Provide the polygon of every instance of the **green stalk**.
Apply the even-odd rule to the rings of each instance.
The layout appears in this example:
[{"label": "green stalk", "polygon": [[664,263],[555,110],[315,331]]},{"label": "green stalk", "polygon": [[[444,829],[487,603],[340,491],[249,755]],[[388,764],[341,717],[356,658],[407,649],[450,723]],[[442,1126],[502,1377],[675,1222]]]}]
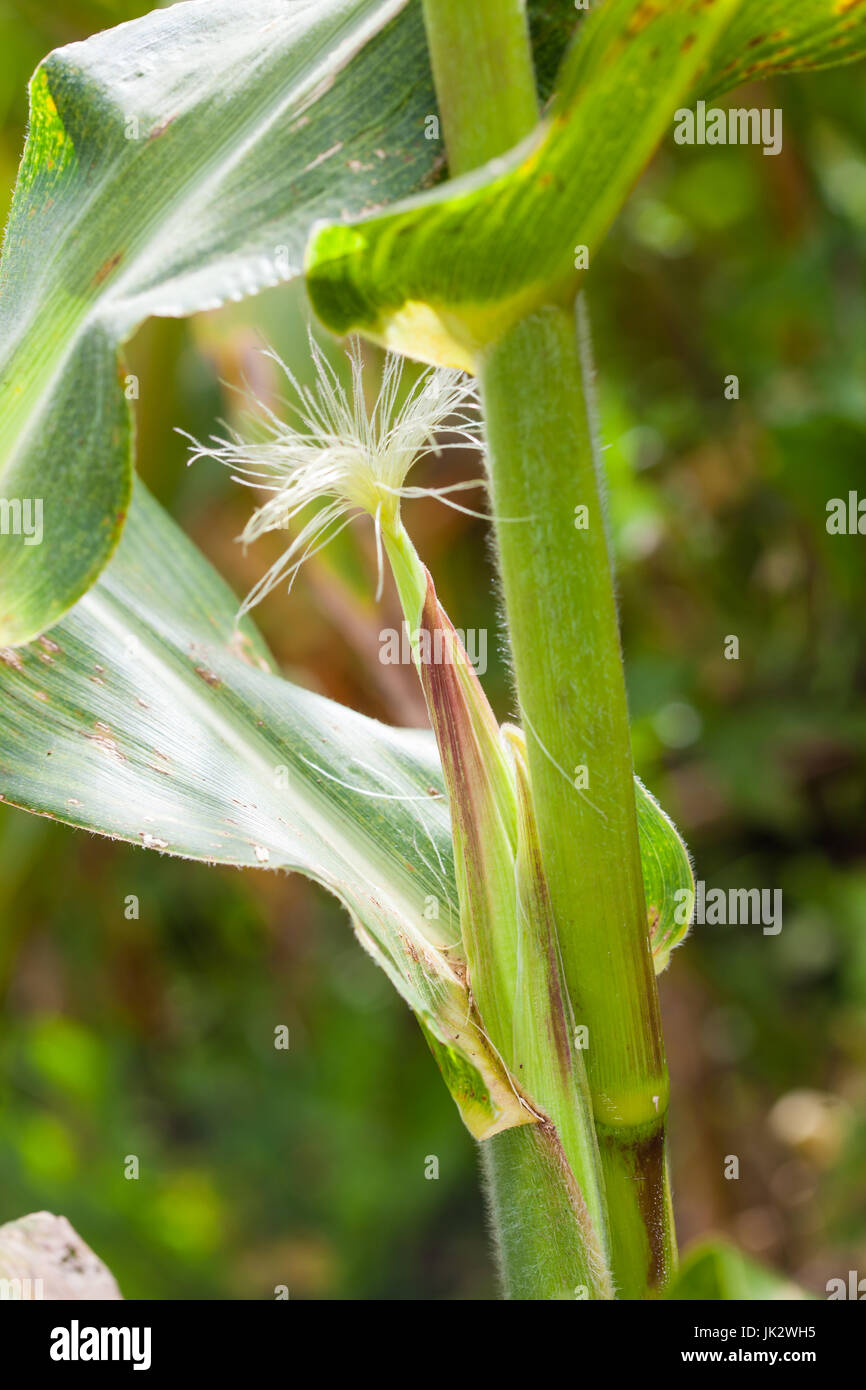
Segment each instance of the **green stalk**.
[{"label": "green stalk", "polygon": [[[553,305],[517,324],[485,355],[480,372],[490,449],[493,510],[516,683],[527,735],[529,763],[544,868],[575,1020],[586,1029],[586,1060],[603,1167],[615,1276],[621,1297],[644,1298],[667,1282],[676,1260],[665,1138],[668,1085],[640,862],[624,676],[589,397],[591,366],[580,353],[572,314]],[[452,175],[463,173],[503,152],[529,133],[538,115],[524,4],[509,0],[424,0],[428,37]],[[548,1297],[526,1272],[558,1258],[559,1240],[551,1240],[551,1213],[565,1201],[531,1126],[482,1145],[507,1286],[516,1297]],[[575,527],[578,506],[587,507],[588,529]],[[562,1285],[565,1267],[555,1271],[552,1284]]]},{"label": "green stalk", "polygon": [[[551,1106],[564,1132],[561,1138],[553,1125],[520,1127],[481,1145],[491,1219],[506,1296],[513,1298],[551,1299],[610,1297],[608,1277],[593,1280],[587,1276],[587,1260],[591,1258],[583,1207],[588,1197],[598,1233],[606,1233],[606,1212],[597,1177],[590,1177],[594,1166],[580,1150],[581,1102],[579,1083],[568,1101],[570,1078],[556,1074],[563,1060],[549,1043],[548,1030],[539,1022],[535,1064],[545,1079],[545,1099],[561,1098],[566,1104]],[[480,0],[469,6],[462,0],[423,0],[428,39],[452,175],[463,173],[502,153],[530,133],[539,117],[524,0]],[[566,1070],[585,1075],[579,1057],[573,1057]],[[560,962],[547,984],[555,998]],[[574,1176],[575,1169],[588,1186],[583,1194]],[[399,585],[402,562],[393,555]],[[562,1137],[571,1161],[563,1161]],[[551,1057],[540,1057],[547,1043]]]},{"label": "green stalk", "polygon": [[455,177],[496,157],[528,135],[538,119],[537,97],[524,0],[424,0],[424,12],[433,72],[451,173]]},{"label": "green stalk", "polygon": [[549,1128],[533,1125],[507,1129],[479,1145],[490,1222],[507,1299],[542,1301],[597,1300],[587,1273],[587,1262],[576,1225],[574,1208],[556,1139]]},{"label": "green stalk", "polygon": [[[552,306],[516,324],[482,360],[481,381],[490,452],[491,492],[516,683],[527,739],[529,764],[542,855],[576,1025],[585,1027],[584,1045],[606,1189],[614,1274],[621,1297],[640,1298],[667,1282],[675,1257],[666,1168],[665,1133],[668,1087],[640,861],[625,688],[611,569],[588,396],[590,366],[580,355],[573,314]],[[587,508],[588,528],[577,527],[577,507]]]}]

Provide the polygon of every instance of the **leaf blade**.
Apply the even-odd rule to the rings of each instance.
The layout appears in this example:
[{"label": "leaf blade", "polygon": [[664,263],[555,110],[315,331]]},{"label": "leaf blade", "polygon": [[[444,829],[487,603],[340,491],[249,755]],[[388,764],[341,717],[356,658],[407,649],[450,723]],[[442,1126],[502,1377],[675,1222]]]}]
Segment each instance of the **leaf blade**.
[{"label": "leaf blade", "polygon": [[[689,0],[610,0],[590,13],[564,63],[553,105],[534,135],[504,158],[378,216],[325,227],[313,236],[306,258],[307,290],[322,321],[335,332],[359,331],[424,360],[475,370],[477,357],[514,321],[542,303],[573,300],[581,276],[575,265],[575,242],[587,247],[591,256],[662,135],[679,100],[687,95],[739,0],[724,0],[697,13]],[[628,109],[621,111],[621,93],[629,91]]]},{"label": "leaf blade", "polygon": [[[703,8],[684,0],[608,0],[581,24],[580,38],[565,59],[553,106],[534,135],[504,158],[433,191],[412,198],[383,215],[323,227],[312,238],[305,263],[310,297],[321,320],[337,333],[355,330],[425,361],[477,370],[478,358],[516,320],[543,304],[572,301],[582,278],[576,252],[584,248],[590,260],[632,186],[666,132],[676,109],[693,95],[716,95],[744,80],[773,72],[852,61],[866,55],[866,11],[845,0],[723,0]],[[623,112],[622,92],[630,95]]]},{"label": "leaf blade", "polygon": [[699,1243],[689,1251],[666,1298],[673,1301],[798,1301],[811,1297],[805,1291],[783,1276],[748,1258],[726,1240],[714,1239]]},{"label": "leaf blade", "polygon": [[[47,56],[31,83],[31,127],[0,265],[0,491],[8,498],[40,498],[51,559],[13,534],[0,534],[0,561],[4,574],[0,642],[20,642],[45,629],[86,590],[112,553],[122,528],[131,488],[132,451],[129,415],[116,368],[117,349],[149,314],[181,315],[253,293],[297,272],[298,257],[312,217],[343,203],[360,207],[369,201],[371,180],[358,158],[358,121],[346,137],[343,163],[324,177],[325,139],[357,100],[359,71],[347,71],[351,60],[403,7],[406,0],[331,0],[322,8],[263,0],[252,22],[226,1],[194,3],[152,14]],[[325,61],[333,61],[334,77],[323,118],[311,134],[307,111],[323,78]],[[368,54],[363,66],[384,107],[394,112],[397,94],[370,69]],[[413,186],[412,168],[398,171],[391,189]],[[295,125],[290,161],[281,148],[288,125]],[[397,132],[396,147],[411,155],[405,128]],[[279,216],[292,188],[296,193],[289,218]],[[68,527],[69,505],[74,504],[80,527]]]},{"label": "leaf blade", "polygon": [[[234,624],[235,603],[229,591],[140,486],[121,547],[101,579],[51,633],[28,647],[0,650],[0,800],[149,848],[215,863],[301,871],[333,892],[350,912],[359,937],[439,1044],[459,1054],[460,1113],[477,1138],[532,1120],[483,1036],[467,999],[453,871],[448,810],[434,749],[424,737],[388,728],[280,679],[250,623]],[[439,915],[424,912],[434,898]]]},{"label": "leaf blade", "polygon": [[819,69],[855,61],[866,56],[866,19],[859,0],[745,0],[713,53],[709,72],[701,81],[701,95],[708,99],[719,96],[744,82],[763,79],[777,73]]},{"label": "leaf blade", "polygon": [[636,776],[635,793],[642,873],[647,904],[648,922],[655,973],[660,974],[668,967],[672,951],[684,941],[689,932],[695,893],[693,873],[688,851],[674,823]]},{"label": "leaf blade", "polygon": [[[89,588],[118,543],[130,496],[133,449],[117,351],[148,315],[185,316],[277,285],[297,274],[313,220],[386,203],[430,182],[436,171],[437,146],[424,138],[424,118],[436,111],[419,0],[258,0],[252,11],[229,0],[187,0],[53,52],[32,79],[30,128],[0,262],[0,497],[43,505],[46,551],[0,530],[0,643],[22,644],[46,629]],[[548,76],[564,44],[563,16],[574,16],[566,0],[532,0],[533,27]]]}]

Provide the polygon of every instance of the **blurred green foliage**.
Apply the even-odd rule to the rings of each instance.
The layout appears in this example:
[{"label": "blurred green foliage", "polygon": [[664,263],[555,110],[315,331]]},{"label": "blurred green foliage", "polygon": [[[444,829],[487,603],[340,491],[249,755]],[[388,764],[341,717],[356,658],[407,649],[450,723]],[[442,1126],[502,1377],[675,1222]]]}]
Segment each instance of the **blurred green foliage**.
[{"label": "blurred green foliage", "polygon": [[[752,926],[697,926],[661,984],[674,1087],[674,1166],[681,1235],[688,1241],[714,1228],[822,1294],[827,1279],[866,1268],[866,836],[866,638],[862,610],[866,538],[827,535],[826,501],[866,487],[866,133],[861,68],[750,89],[737,102],[784,107],[785,151],[665,147],[639,186],[591,275],[601,414],[638,772],[678,822],[708,886],[782,889],[785,925],[777,937]],[[178,863],[0,807],[0,1221],[43,1207],[65,1214],[114,1270],[127,1297],[271,1298],[279,1284],[299,1298],[483,1298],[493,1291],[474,1155],[411,1017],[357,945],[337,905],[302,880]],[[247,556],[235,543],[251,500],[212,464],[187,469],[177,425],[202,438],[236,410],[244,381],[269,398],[280,387],[255,349],[267,341],[304,372],[306,325],[298,289],[278,291],[193,321],[147,324],[128,354],[139,379],[139,467],[145,479],[242,595],[274,557],[268,540]],[[413,674],[378,663],[379,629],[400,624],[392,595],[376,607],[370,537],[360,530],[306,569],[290,598],[273,594],[260,611],[261,626],[288,675],[379,717],[408,724],[424,718]],[[422,502],[405,513],[456,625],[490,631],[487,690],[502,717],[513,714],[484,523]],[[26,78],[44,51],[144,11],[136,3],[61,0],[50,12],[27,0],[0,0],[0,210],[4,217],[24,134]],[[450,482],[472,465],[455,455],[418,469]],[[728,375],[739,377],[740,400],[724,398]],[[288,1051],[273,1047],[280,1024],[291,1031]],[[739,1180],[725,1179],[728,1156],[739,1157]],[[739,638],[739,660],[724,658],[728,637]]]}]

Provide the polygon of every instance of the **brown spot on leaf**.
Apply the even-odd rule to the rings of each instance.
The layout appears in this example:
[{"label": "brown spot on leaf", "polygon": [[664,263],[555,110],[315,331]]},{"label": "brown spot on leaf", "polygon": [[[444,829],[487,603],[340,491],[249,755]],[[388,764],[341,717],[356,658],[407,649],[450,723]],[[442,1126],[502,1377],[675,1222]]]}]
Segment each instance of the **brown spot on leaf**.
[{"label": "brown spot on leaf", "polygon": [[178,113],[175,113],[165,118],[152,127],[147,136],[148,141],[154,140],[162,136],[177,118]]},{"label": "brown spot on leaf", "polygon": [[240,659],[250,665],[266,671],[270,669],[269,664],[263,657],[252,654],[250,636],[236,628],[233,634],[231,640],[228,644],[228,650]]},{"label": "brown spot on leaf", "polygon": [[660,10],[659,0],[642,0],[628,22],[626,33],[631,37],[636,36],[646,29],[653,20],[658,17]]},{"label": "brown spot on leaf", "polygon": [[97,723],[94,727],[100,731],[94,734],[85,734],[86,738],[115,761],[120,762],[128,761],[106,726]]},{"label": "brown spot on leaf", "polygon": [[123,257],[123,251],[118,251],[108,258],[96,273],[93,278],[92,282],[94,286],[100,285],[107,278],[120,262]]}]

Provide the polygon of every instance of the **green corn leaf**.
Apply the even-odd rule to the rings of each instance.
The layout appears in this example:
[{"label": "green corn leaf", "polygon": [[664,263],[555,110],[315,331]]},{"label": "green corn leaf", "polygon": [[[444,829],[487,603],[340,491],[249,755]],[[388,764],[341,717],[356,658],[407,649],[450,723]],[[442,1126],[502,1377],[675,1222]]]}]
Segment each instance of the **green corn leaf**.
[{"label": "green corn leaf", "polygon": [[687,849],[674,824],[637,777],[635,789],[642,872],[647,904],[649,934],[656,975],[662,973],[668,966],[671,953],[687,937],[694,903],[694,879]]},{"label": "green corn leaf", "polygon": [[329,888],[348,908],[360,939],[419,1017],[470,1130],[479,1138],[534,1118],[517,1100],[505,1072],[480,1031],[467,991],[455,889],[448,809],[435,749],[425,735],[393,730],[281,680],[250,623],[235,628],[233,595],[140,485],[121,546],[100,580],[50,634],[25,647],[0,649],[0,800],[155,850],[214,863],[299,870]]},{"label": "green corn leaf", "polygon": [[692,88],[726,21],[735,13],[739,0],[724,0],[699,10],[688,0],[609,0],[585,20],[578,39],[565,61],[551,110],[531,137],[505,157],[384,214],[321,229],[312,239],[306,264],[309,293],[318,315],[339,334],[355,329],[424,360],[474,369],[479,353],[512,322],[540,303],[573,298],[582,272],[575,266],[577,245],[587,247],[590,258],[634,182],[671,123],[672,113]]},{"label": "green corn leaf", "polygon": [[690,1251],[684,1260],[676,1278],[666,1297],[675,1301],[794,1301],[807,1299],[811,1296],[785,1277],[751,1260],[726,1241],[720,1239],[701,1243]]},{"label": "green corn leaf", "polygon": [[[425,138],[425,122],[436,109],[419,0],[258,0],[250,7],[227,0],[188,0],[49,54],[32,78],[30,128],[0,263],[0,499],[18,511],[0,530],[0,643],[18,644],[47,629],[93,583],[118,541],[130,495],[134,444],[121,347],[148,316],[185,316],[271,287],[297,274],[313,220],[360,212],[415,191],[434,177],[442,142]],[[535,0],[529,9],[547,90],[575,14],[568,0]],[[36,503],[41,507],[42,544],[36,545]]]},{"label": "green corn leaf", "polygon": [[692,95],[721,92],[746,77],[788,68],[852,60],[866,54],[866,8],[837,0],[777,0],[719,0],[708,6],[685,0],[608,0],[590,14],[565,62],[553,105],[535,134],[505,157],[382,214],[323,227],[313,235],[306,259],[309,293],[321,320],[339,334],[354,329],[422,360],[475,369],[480,355],[516,320],[543,303],[572,301],[586,267],[654,149],[672,128],[674,112]]},{"label": "green corn leaf", "polygon": [[861,0],[744,0],[713,54],[709,70],[700,80],[701,95],[707,98],[716,97],[744,82],[762,79],[778,72],[823,68],[860,59],[866,54],[866,14]]},{"label": "green corn leaf", "polygon": [[17,534],[0,535],[0,642],[27,641],[54,622],[98,575],[119,537],[130,495],[133,447],[130,412],[118,350],[148,315],[182,316],[260,291],[296,273],[300,248],[314,216],[368,204],[416,185],[426,161],[416,130],[401,122],[395,67],[410,60],[404,32],[381,34],[404,0],[329,0],[316,6],[261,0],[251,19],[231,0],[195,0],[147,16],[48,55],[32,78],[30,128],[5,240],[0,278],[0,496],[42,501],[43,544],[27,546]]}]

